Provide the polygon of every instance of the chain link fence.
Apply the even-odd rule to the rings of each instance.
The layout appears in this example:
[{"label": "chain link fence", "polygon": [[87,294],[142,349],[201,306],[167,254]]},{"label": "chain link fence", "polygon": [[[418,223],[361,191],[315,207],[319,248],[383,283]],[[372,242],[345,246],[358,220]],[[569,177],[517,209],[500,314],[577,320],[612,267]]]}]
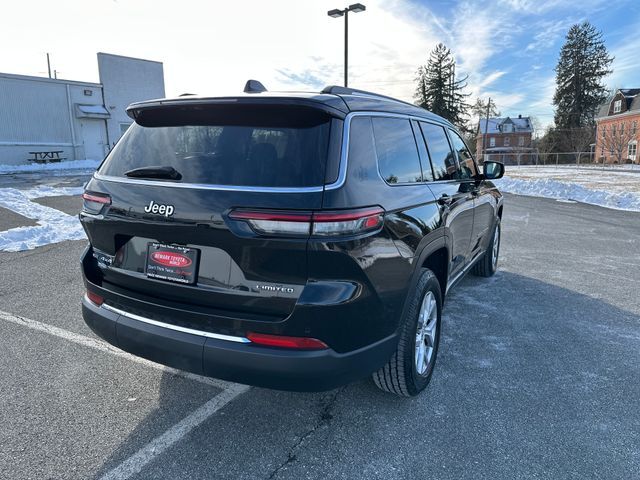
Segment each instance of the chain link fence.
[{"label": "chain link fence", "polygon": [[640,171],[640,165],[637,160],[627,159],[623,159],[621,163],[612,163],[611,159],[599,158],[592,152],[575,152],[553,153],[529,152],[511,152],[507,153],[488,153],[483,156],[483,161],[497,161],[509,166],[567,167],[598,168],[603,169]]}]

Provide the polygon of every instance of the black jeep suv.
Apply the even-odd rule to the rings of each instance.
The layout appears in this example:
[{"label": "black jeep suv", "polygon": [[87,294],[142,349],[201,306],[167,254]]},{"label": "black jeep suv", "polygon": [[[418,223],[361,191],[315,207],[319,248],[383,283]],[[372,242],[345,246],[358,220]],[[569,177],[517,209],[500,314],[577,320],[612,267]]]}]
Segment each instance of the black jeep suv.
[{"label": "black jeep suv", "polygon": [[91,242],[81,260],[87,292],[81,304],[85,322],[102,338],[124,350],[172,367],[227,380],[278,389],[306,391],[326,390],[371,375],[379,388],[403,396],[417,395],[429,383],[438,350],[444,294],[468,271],[488,277],[497,269],[503,197],[490,180],[503,176],[503,165],[485,161],[482,173],[455,127],[442,118],[410,104],[372,93],[331,86],[318,93],[270,93],[251,80],[242,95],[216,98],[188,96],[132,104],[127,110],[134,122],[87,184],[80,218]]}]

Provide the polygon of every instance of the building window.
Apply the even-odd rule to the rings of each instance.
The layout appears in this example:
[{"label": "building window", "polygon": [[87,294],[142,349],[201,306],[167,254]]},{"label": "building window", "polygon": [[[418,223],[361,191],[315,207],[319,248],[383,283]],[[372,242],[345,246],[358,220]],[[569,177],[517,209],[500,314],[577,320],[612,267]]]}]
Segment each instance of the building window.
[{"label": "building window", "polygon": [[613,124],[612,127],[612,136],[615,136],[616,134],[617,129],[617,125],[615,124]]},{"label": "building window", "polygon": [[632,135],[636,135],[637,129],[637,122],[635,119],[632,123],[632,132],[631,130]]},{"label": "building window", "polygon": [[631,161],[635,162],[636,161],[637,149],[637,143],[635,140],[628,143],[628,157]]},{"label": "building window", "polygon": [[510,133],[512,130],[512,125],[508,124],[503,124],[502,129],[503,132],[506,133]]},{"label": "building window", "polygon": [[518,145],[519,147],[523,147],[525,143],[525,138],[522,136],[520,136],[518,141]]},{"label": "building window", "polygon": [[614,103],[614,113],[618,113],[621,112],[622,100],[616,100]]},{"label": "building window", "polygon": [[495,137],[490,137],[489,142],[490,147],[495,147],[496,143],[496,141]]},{"label": "building window", "polygon": [[602,137],[605,138],[606,136],[606,125],[602,125]]},{"label": "building window", "polygon": [[621,136],[624,135],[624,130],[625,126],[624,122],[620,124],[620,134]]},{"label": "building window", "polygon": [[506,136],[508,137],[504,137],[504,146],[510,146],[510,137]]}]

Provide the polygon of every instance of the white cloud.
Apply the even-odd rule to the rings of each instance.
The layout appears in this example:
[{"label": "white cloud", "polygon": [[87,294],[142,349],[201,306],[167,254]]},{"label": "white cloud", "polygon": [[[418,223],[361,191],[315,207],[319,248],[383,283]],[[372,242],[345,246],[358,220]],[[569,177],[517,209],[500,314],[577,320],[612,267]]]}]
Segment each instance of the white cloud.
[{"label": "white cloud", "polygon": [[563,20],[551,21],[543,21],[537,24],[537,33],[533,36],[533,41],[528,44],[525,49],[525,52],[536,52],[543,51],[553,46],[556,41],[564,35],[565,35],[568,29],[576,21],[569,19],[561,19]]},{"label": "white cloud", "polygon": [[[624,35],[623,40],[612,48],[610,49],[610,53],[615,57],[611,67],[613,72],[606,80],[609,88],[636,88],[640,86],[640,70],[638,64],[638,53],[640,50],[640,38],[636,35]],[[633,32],[637,32],[640,25],[635,25],[629,30]]]},{"label": "white cloud", "polygon": [[[63,78],[97,81],[96,51],[100,51],[164,61],[167,95],[191,92],[206,94],[238,93],[248,78],[260,79],[270,90],[286,89],[315,90],[327,84],[342,84],[344,18],[332,19],[325,12],[338,5],[324,0],[232,1],[185,0],[178,5],[174,0],[133,0],[103,1],[69,0],[54,2],[42,0],[37,2],[5,2],[2,16],[13,20],[0,31],[0,43],[11,47],[4,49],[0,58],[0,71],[40,75],[46,72],[45,51],[51,52],[53,64]],[[493,96],[502,110],[516,109],[551,110],[549,93],[529,76],[534,75],[545,81],[538,60],[527,73],[503,62],[518,49],[516,37],[530,38],[530,52],[549,47],[560,34],[564,20],[533,22],[522,17],[552,10],[568,10],[567,15],[578,15],[588,7],[600,7],[605,0],[582,0],[579,6],[561,0],[503,0],[498,3],[461,0],[445,14],[437,17],[429,7],[410,0],[368,0],[366,13],[350,14],[350,86],[376,91],[412,101],[416,68],[427,61],[430,52],[440,40],[451,49],[457,61],[459,76],[469,75],[467,91],[473,96]],[[627,44],[614,51],[617,57],[615,82],[630,81],[624,76],[634,71],[634,42],[626,38]],[[51,24],[56,26],[56,35],[51,34]]]},{"label": "white cloud", "polygon": [[607,4],[608,0],[582,0],[578,3],[565,0],[500,0],[499,5],[506,7],[521,14],[534,14],[539,15],[553,10],[584,11],[594,11],[594,9],[600,8]]}]

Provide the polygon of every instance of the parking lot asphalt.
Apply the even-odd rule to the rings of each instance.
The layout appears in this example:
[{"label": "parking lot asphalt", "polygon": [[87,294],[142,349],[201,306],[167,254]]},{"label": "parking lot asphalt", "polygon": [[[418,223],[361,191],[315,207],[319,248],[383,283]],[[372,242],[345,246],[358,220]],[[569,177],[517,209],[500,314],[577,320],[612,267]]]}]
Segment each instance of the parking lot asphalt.
[{"label": "parking lot asphalt", "polygon": [[492,279],[468,277],[453,290],[446,300],[441,347],[433,381],[418,398],[402,399],[378,391],[368,379],[327,393],[303,394],[252,388],[245,391],[230,384],[209,383],[105,350],[82,322],[79,306],[82,289],[78,260],[85,242],[67,242],[18,253],[0,253],[0,312],[0,364],[0,478],[23,479],[130,478],[203,479],[220,478],[273,479],[338,478],[423,479],[640,478],[640,295],[640,214],[552,200],[506,195],[500,270]]}]

